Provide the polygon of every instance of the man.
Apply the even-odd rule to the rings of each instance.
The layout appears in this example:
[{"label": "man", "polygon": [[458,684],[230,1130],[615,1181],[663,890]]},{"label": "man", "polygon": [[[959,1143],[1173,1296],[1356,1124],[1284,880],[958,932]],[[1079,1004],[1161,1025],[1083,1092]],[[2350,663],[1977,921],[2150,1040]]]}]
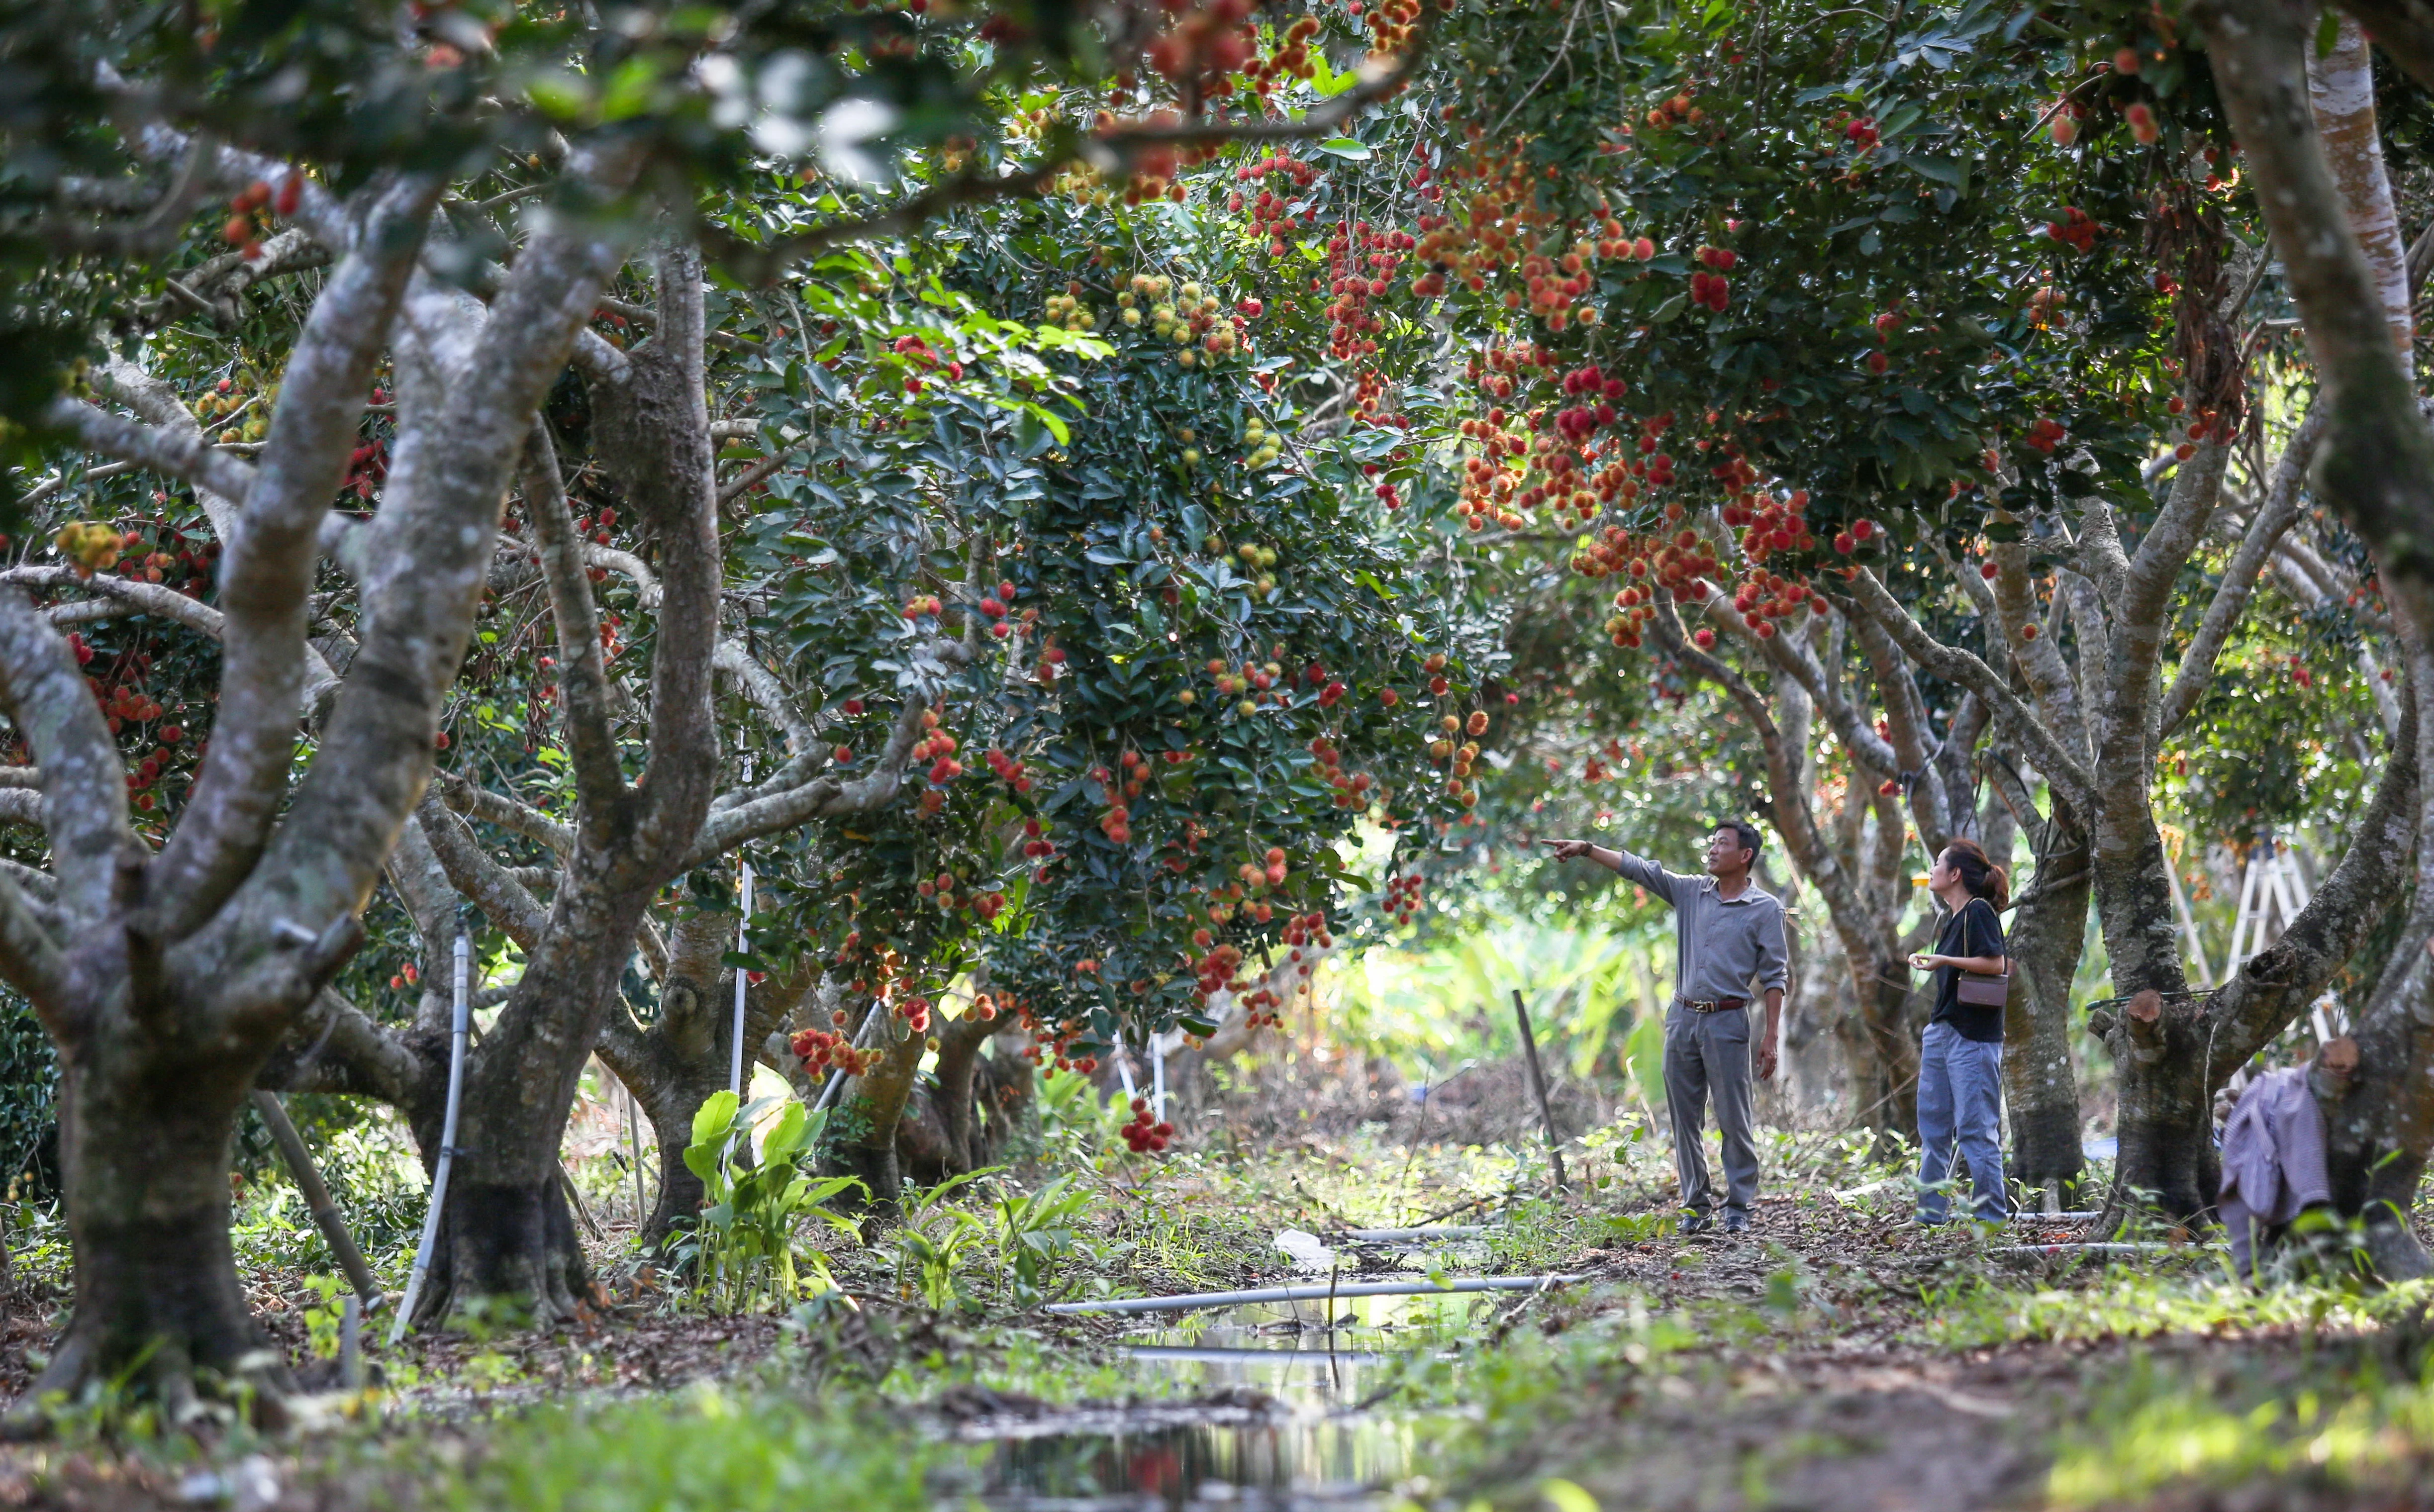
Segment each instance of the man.
[{"label": "man", "polygon": [[1578,840],[1548,841],[1559,861],[1588,857],[1667,900],[1677,918],[1676,988],[1665,1023],[1663,1066],[1677,1170],[1686,1212],[1681,1231],[1695,1234],[1712,1227],[1714,1197],[1702,1144],[1708,1091],[1714,1092],[1726,1182],[1723,1222],[1725,1233],[1746,1231],[1757,1181],[1748,1010],[1753,981],[1762,992],[1767,1015],[1755,1059],[1757,1079],[1772,1080],[1777,1062],[1780,1013],[1788,963],[1783,909],[1777,899],[1752,885],[1751,874],[1761,842],[1756,827],[1737,819],[1718,826],[1707,845],[1705,876],[1676,874],[1637,855]]}]

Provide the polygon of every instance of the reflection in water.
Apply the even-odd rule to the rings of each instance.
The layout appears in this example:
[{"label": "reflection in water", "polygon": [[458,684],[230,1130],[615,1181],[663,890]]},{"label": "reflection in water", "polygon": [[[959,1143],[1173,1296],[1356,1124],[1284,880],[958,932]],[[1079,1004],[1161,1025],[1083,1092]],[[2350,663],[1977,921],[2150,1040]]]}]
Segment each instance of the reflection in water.
[{"label": "reflection in water", "polygon": [[1322,1307],[1262,1306],[1195,1314],[1136,1337],[1127,1352],[1143,1398],[1211,1404],[1196,1420],[1143,1422],[1137,1428],[1059,1433],[1047,1421],[1001,1441],[984,1474],[983,1496],[992,1506],[1027,1509],[1146,1507],[1218,1503],[1255,1506],[1368,1502],[1372,1493],[1414,1472],[1418,1428],[1407,1419],[1364,1409],[1396,1360],[1461,1338],[1494,1299],[1467,1297],[1360,1297],[1337,1302],[1331,1330]]}]

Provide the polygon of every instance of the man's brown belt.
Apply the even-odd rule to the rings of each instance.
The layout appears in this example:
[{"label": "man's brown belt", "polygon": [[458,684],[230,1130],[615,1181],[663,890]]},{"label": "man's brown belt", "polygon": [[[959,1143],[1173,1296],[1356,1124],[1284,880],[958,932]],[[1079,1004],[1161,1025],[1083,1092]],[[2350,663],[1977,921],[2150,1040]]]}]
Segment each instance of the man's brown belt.
[{"label": "man's brown belt", "polygon": [[1697,1012],[1707,1013],[1719,1011],[1731,1011],[1744,1009],[1748,1005],[1748,1001],[1735,996],[1712,1001],[1679,999],[1686,1006]]}]

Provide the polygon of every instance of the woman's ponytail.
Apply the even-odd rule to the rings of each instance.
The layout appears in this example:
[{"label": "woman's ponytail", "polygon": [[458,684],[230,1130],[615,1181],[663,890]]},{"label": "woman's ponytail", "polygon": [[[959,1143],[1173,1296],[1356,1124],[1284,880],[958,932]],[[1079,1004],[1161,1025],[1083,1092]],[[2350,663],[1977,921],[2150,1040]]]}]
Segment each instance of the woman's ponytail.
[{"label": "woman's ponytail", "polygon": [[1946,863],[1957,870],[1964,886],[1972,896],[1986,899],[1998,914],[2010,906],[2007,873],[2003,868],[1993,863],[1978,841],[1963,838],[1949,841],[1945,854]]}]

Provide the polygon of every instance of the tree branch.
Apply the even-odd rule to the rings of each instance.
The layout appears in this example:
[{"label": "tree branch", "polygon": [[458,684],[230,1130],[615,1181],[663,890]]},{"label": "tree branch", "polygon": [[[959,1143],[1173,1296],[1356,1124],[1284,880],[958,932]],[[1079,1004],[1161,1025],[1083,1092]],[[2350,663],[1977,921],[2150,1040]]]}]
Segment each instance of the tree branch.
[{"label": "tree branch", "polygon": [[535,949],[547,924],[547,912],[523,886],[483,850],[454,814],[434,798],[425,798],[417,814],[421,832],[454,889],[474,902],[517,945],[529,953]]},{"label": "tree branch", "polygon": [[306,682],[307,600],[318,557],[318,530],[356,442],[370,379],[420,246],[421,232],[443,182],[436,174],[403,179],[369,205],[362,245],[340,260],[318,297],[286,365],[279,401],[234,540],[226,542],[220,564],[222,677],[212,737],[181,818],[155,864],[149,933],[174,942],[199,928],[253,871],[286,796]]},{"label": "tree branch", "polygon": [[[360,908],[378,882],[383,865],[427,787],[441,705],[458,674],[490,562],[500,506],[532,418],[607,282],[623,261],[626,222],[569,219],[545,226],[524,244],[483,324],[461,330],[451,322],[467,310],[418,279],[411,284],[420,306],[399,338],[400,435],[384,500],[363,555],[361,639],[296,798],[249,890],[247,921],[256,925],[274,908],[323,917]],[[642,148],[628,140],[577,152],[572,171],[604,194],[621,193],[639,168]]]},{"label": "tree branch", "polygon": [[[2314,9],[2284,0],[2202,0],[2190,12],[2204,28],[2220,97],[2239,140],[2321,378],[2315,406],[2327,413],[2326,435],[2315,469],[2317,489],[2378,556],[2388,591],[2417,626],[2434,624],[2434,443],[2388,323],[2376,280],[2354,234],[2316,129],[2303,69]],[[2402,65],[2425,79],[2425,11],[2412,0],[2398,4],[2346,5]]]},{"label": "tree branch", "polygon": [[2311,409],[2279,457],[2265,498],[2227,566],[2166,696],[2161,712],[2160,734],[2167,737],[2188,716],[2212,683],[2216,661],[2251,600],[2258,576],[2300,514],[2300,491],[2308,464],[2324,429],[2322,409]]},{"label": "tree branch", "polygon": [[188,435],[163,430],[116,416],[88,403],[62,396],[46,407],[43,418],[90,451],[127,461],[241,503],[252,487],[254,469],[206,442],[198,429]]},{"label": "tree branch", "polygon": [[1937,643],[1889,593],[1870,569],[1859,568],[1850,580],[1860,606],[1885,627],[1900,649],[1928,672],[1975,692],[2015,729],[2023,742],[2032,748],[2049,779],[2059,778],[2075,788],[2074,801],[2085,794],[2092,779],[2085,764],[2064,747],[2052,731],[1989,666],[1974,654]]},{"label": "tree branch", "polygon": [[2025,635],[2027,627],[2037,622],[2027,571],[2029,549],[2025,543],[1997,543],[1992,554],[1998,570],[1994,584],[1994,622],[2038,706],[2041,715],[2062,743],[2083,755],[2089,748],[2087,725],[2077,681],[2051,635],[2053,614],[2041,626],[2038,637]]},{"label": "tree branch", "polygon": [[515,833],[548,848],[554,853],[564,857],[572,852],[576,843],[574,830],[535,808],[482,787],[453,772],[436,773],[433,784],[435,790],[451,810]]},{"label": "tree branch", "polygon": [[831,774],[768,796],[715,808],[702,826],[684,866],[687,869],[706,863],[749,840],[796,826],[814,818],[873,811],[892,800],[901,787],[912,751],[926,732],[921,718],[927,700],[908,695],[892,729],[888,742],[869,772],[853,780]]},{"label": "tree branch", "polygon": [[1853,627],[1878,689],[1893,748],[1898,756],[1900,772],[1911,779],[1904,796],[1929,853],[1939,853],[1954,833],[1951,813],[1939,770],[1935,768],[1928,744],[1927,713],[1909,666],[1880,621],[1863,616]]},{"label": "tree branch", "polygon": [[733,677],[741,684],[749,699],[783,730],[790,762],[814,754],[817,734],[809,720],[805,718],[786,687],[743,645],[730,638],[723,638],[716,644],[713,659],[714,669]]},{"label": "tree branch", "polygon": [[611,705],[598,615],[564,489],[562,472],[545,423],[536,416],[522,459],[523,490],[551,605],[557,644],[558,675],[570,758],[584,823],[614,824],[627,790],[611,725]]},{"label": "tree branch", "polygon": [[37,611],[20,589],[0,586],[0,695],[43,773],[43,813],[60,885],[58,902],[72,924],[81,929],[105,919],[112,913],[121,861],[139,849],[128,822],[126,772],[105,720],[64,638]]},{"label": "tree branch", "polygon": [[689,851],[715,791],[719,742],[714,711],[714,660],[723,558],[717,525],[715,486],[704,369],[705,312],[700,256],[691,246],[668,245],[659,252],[657,274],[660,335],[635,354],[637,376],[629,395],[622,480],[660,549],[660,594],[651,674],[652,714],[643,776],[635,786],[634,851],[647,869],[673,866]]}]

